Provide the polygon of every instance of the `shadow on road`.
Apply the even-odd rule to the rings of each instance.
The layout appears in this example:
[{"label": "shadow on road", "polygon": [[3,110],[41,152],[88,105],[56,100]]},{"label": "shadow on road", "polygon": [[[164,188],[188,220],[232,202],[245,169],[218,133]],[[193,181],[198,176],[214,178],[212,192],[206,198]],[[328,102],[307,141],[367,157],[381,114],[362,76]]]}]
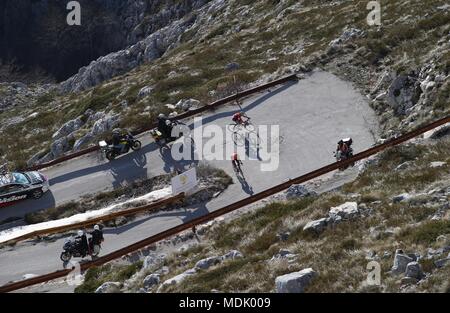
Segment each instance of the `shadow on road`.
[{"label": "shadow on road", "polygon": [[[108,162],[91,167],[78,170],[55,177],[50,179],[50,185],[61,183],[66,181],[79,178],[85,176],[100,172],[104,172],[114,168],[114,172],[130,172],[129,166],[134,164],[137,167],[141,168],[145,167],[146,163],[145,151],[141,150],[136,152],[131,152],[118,158],[114,161]],[[145,158],[143,160],[142,156]],[[145,162],[145,164],[142,163]]]},{"label": "shadow on road", "polygon": [[[51,191],[47,191],[41,198],[36,200],[34,199],[29,199],[23,200],[10,206],[1,208],[0,211],[0,221],[2,221],[15,217],[23,218],[27,213],[36,212],[50,208],[54,208],[56,204],[54,196]],[[0,225],[0,229],[5,229],[6,225]]]},{"label": "shadow on road", "polygon": [[140,218],[127,223],[127,224],[120,226],[108,228],[105,228],[103,231],[104,234],[110,234],[119,235],[126,232],[131,229],[152,219],[156,217],[158,217],[158,215],[156,215],[152,214],[144,218]]},{"label": "shadow on road", "polygon": [[197,166],[199,162],[199,158],[198,158],[196,153],[194,144],[190,143],[188,154],[187,158],[184,158],[180,160],[175,160],[172,155],[172,147],[177,150],[181,153],[185,150],[183,150],[186,145],[179,143],[174,143],[173,145],[162,147],[160,150],[160,154],[161,158],[164,162],[164,166],[163,168],[164,172],[168,173],[177,172],[183,172],[192,167]]},{"label": "shadow on road", "polygon": [[[294,85],[298,83],[298,81],[291,81],[272,91],[269,90],[267,93],[254,101],[243,107],[242,111],[246,113],[259,105],[263,103],[272,97],[284,91]],[[210,123],[222,118],[229,117],[231,118],[235,113],[241,111],[239,108],[228,111],[220,113],[213,114],[207,117],[203,117],[202,122],[204,124]],[[193,129],[194,125],[193,123],[188,125],[191,130]]]},{"label": "shadow on road", "polygon": [[112,184],[114,189],[128,185],[132,183],[137,179],[144,179],[148,178],[146,164],[147,166],[147,159],[145,154],[140,151],[131,154],[126,157],[127,164],[125,169],[122,164],[116,164],[115,161],[111,162],[110,165],[111,166],[110,171],[114,179]]}]

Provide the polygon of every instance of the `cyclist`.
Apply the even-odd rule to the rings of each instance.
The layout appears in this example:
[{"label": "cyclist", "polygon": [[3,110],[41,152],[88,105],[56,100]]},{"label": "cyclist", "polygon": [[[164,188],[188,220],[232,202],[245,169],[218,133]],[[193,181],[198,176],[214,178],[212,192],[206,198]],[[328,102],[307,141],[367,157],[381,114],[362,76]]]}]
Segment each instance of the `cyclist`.
[{"label": "cyclist", "polygon": [[[237,124],[241,124],[242,125],[249,121],[251,119],[245,115],[246,114],[242,112],[238,112],[234,114],[232,120],[234,122]],[[245,120],[245,122],[243,118],[247,119]]]},{"label": "cyclist", "polygon": [[237,153],[233,153],[231,157],[232,161],[232,163],[234,170],[241,171],[241,165],[243,165],[242,161],[239,158]]}]

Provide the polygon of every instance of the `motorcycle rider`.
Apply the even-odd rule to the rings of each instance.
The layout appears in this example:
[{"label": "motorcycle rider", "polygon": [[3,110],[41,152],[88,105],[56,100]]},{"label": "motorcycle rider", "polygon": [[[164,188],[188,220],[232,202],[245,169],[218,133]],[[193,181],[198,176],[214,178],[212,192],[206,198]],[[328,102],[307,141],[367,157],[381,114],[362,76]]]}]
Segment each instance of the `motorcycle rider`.
[{"label": "motorcycle rider", "polygon": [[117,128],[113,130],[112,135],[113,146],[120,154],[124,153],[126,148],[126,144],[124,143],[123,142],[126,137],[119,128]]},{"label": "motorcycle rider", "polygon": [[352,143],[352,139],[350,138],[347,140],[342,139],[338,142],[337,146],[336,153],[339,153],[340,152],[343,157],[348,158],[350,150],[350,147]]},{"label": "motorcycle rider", "polygon": [[92,237],[92,241],[93,245],[100,245],[104,240],[103,233],[98,224],[97,223],[94,227],[94,230],[90,233]]},{"label": "motorcycle rider", "polygon": [[90,250],[86,234],[85,233],[83,230],[79,230],[76,237],[75,236],[75,241],[82,257],[84,258]]},{"label": "motorcycle rider", "polygon": [[97,223],[94,227],[94,230],[90,233],[92,240],[92,247],[90,247],[90,250],[93,251],[95,246],[100,246],[103,241],[104,241],[103,232],[98,224]]},{"label": "motorcycle rider", "polygon": [[172,128],[172,124],[170,120],[162,113],[158,115],[158,129],[162,134],[164,138],[171,138]]}]

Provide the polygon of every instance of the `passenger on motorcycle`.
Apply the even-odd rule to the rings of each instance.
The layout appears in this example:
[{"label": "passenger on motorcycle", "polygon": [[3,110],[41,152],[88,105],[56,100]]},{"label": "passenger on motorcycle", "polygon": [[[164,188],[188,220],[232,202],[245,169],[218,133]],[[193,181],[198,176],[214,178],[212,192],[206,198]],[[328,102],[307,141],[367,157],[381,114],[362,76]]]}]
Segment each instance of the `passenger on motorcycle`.
[{"label": "passenger on motorcycle", "polygon": [[172,122],[163,114],[159,114],[158,119],[158,129],[162,134],[164,138],[169,138],[171,137],[172,129]]},{"label": "passenger on motorcycle", "polygon": [[[250,119],[242,112],[238,112],[234,114],[232,120],[237,124],[243,124]],[[247,119],[244,121],[243,117],[244,118]]]},{"label": "passenger on motorcycle", "polygon": [[76,237],[75,236],[75,241],[80,252],[82,257],[84,258],[89,252],[89,246],[88,242],[87,237],[84,231],[80,230],[79,230]]},{"label": "passenger on motorcycle", "polygon": [[120,152],[120,154],[124,153],[126,149],[126,143],[123,141],[126,139],[126,135],[124,134],[123,133],[121,129],[117,128],[115,129],[114,129],[112,134],[113,138],[112,141],[113,141],[113,145],[116,150]]},{"label": "passenger on motorcycle", "polygon": [[92,237],[92,243],[95,247],[95,245],[100,245],[104,240],[103,234],[102,230],[101,230],[99,225],[95,225],[94,228],[94,230],[90,233]]}]

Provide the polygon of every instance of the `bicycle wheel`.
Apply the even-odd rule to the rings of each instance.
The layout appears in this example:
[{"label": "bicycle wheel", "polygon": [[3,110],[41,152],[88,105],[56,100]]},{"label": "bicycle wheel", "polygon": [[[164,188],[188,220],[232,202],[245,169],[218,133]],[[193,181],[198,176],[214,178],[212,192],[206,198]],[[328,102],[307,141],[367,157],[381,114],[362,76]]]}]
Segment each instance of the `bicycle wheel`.
[{"label": "bicycle wheel", "polygon": [[261,139],[257,133],[255,132],[250,132],[247,137],[247,142],[248,140],[249,145],[256,146],[260,146],[261,144]]},{"label": "bicycle wheel", "polygon": [[232,139],[236,146],[241,146],[245,145],[245,137],[241,134],[238,132],[233,132]]},{"label": "bicycle wheel", "polygon": [[234,128],[236,124],[229,124],[226,126],[228,131],[230,132],[234,132]]},{"label": "bicycle wheel", "polygon": [[238,123],[234,124],[233,128],[233,132],[235,132],[235,133],[240,131],[244,129],[244,126],[241,124]]}]

